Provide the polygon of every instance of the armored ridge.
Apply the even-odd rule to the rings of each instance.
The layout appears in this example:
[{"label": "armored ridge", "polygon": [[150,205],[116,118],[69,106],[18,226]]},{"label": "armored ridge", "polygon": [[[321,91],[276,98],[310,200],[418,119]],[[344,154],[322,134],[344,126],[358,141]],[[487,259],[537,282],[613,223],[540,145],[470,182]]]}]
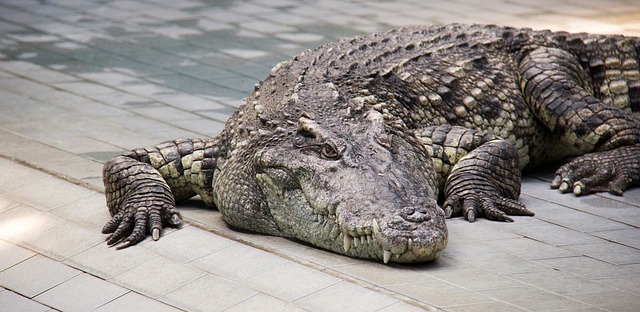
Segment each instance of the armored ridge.
[{"label": "armored ridge", "polygon": [[206,203],[217,207],[230,225],[255,232],[292,237],[350,256],[400,262],[413,262],[434,260],[447,244],[445,217],[462,216],[473,222],[478,216],[501,221],[513,221],[508,215],[534,215],[517,200],[520,192],[520,171],[544,162],[571,156],[583,155],[559,169],[551,187],[578,194],[605,191],[620,194],[629,186],[640,183],[640,123],[632,114],[640,104],[640,77],[638,56],[640,40],[627,37],[561,33],[478,25],[450,25],[441,27],[404,28],[329,44],[303,53],[276,66],[269,77],[260,82],[229,121],[220,135],[213,139],[180,139],[123,154],[105,164],[104,179],[108,206],[113,217],[102,232],[112,233],[108,243],[126,247],[141,240],[149,233],[158,240],[162,226],[179,224],[180,218],[173,202],[199,194]]}]

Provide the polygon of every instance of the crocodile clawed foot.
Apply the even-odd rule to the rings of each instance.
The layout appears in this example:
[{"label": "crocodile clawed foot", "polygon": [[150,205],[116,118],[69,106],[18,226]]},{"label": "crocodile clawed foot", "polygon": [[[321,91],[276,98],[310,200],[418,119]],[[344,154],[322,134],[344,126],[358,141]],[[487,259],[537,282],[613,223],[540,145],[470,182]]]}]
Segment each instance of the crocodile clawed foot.
[{"label": "crocodile clawed foot", "polygon": [[556,171],[556,175],[550,186],[564,193],[572,192],[577,195],[582,195],[597,192],[608,192],[615,195],[622,195],[625,190],[630,186],[640,182],[640,145],[627,146],[608,151],[587,154],[577,158],[570,162],[562,166]]},{"label": "crocodile clawed foot", "polygon": [[113,216],[111,220],[103,227],[102,234],[111,234],[107,241],[108,246],[116,246],[116,249],[123,249],[131,246],[143,240],[147,235],[147,233],[151,234],[153,240],[159,240],[163,224],[164,223],[171,226],[178,226],[182,221],[178,212],[172,207],[151,204],[151,207],[140,206],[146,202],[141,202],[137,205],[136,203],[125,203],[125,208],[119,213]]},{"label": "crocodile clawed foot", "polygon": [[446,200],[443,206],[447,218],[463,215],[468,222],[474,222],[477,217],[483,216],[489,220],[511,222],[515,221],[508,215],[519,215],[532,216],[535,214],[529,210],[519,201],[494,195],[477,194],[463,197],[461,196],[452,196]]}]

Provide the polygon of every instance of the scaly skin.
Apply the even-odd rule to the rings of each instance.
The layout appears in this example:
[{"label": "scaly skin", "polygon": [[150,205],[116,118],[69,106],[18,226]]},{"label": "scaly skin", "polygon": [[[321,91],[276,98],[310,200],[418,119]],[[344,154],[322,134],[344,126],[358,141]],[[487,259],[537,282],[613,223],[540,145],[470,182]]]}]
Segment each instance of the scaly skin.
[{"label": "scaly skin", "polygon": [[447,26],[405,28],[325,45],[277,65],[227,122],[224,131],[214,139],[181,139],[123,154],[105,163],[104,178],[108,206],[113,217],[103,230],[112,234],[107,243],[127,247],[143,239],[148,233],[158,240],[162,226],[177,225],[181,220],[173,202],[199,194],[206,204],[217,207],[231,226],[256,232],[297,238],[321,248],[356,257],[399,262],[433,261],[447,245],[446,217],[463,216],[471,222],[480,217],[501,221],[514,221],[509,215],[534,215],[519,202],[520,171],[569,156],[580,156],[559,169],[551,187],[577,194],[605,191],[620,195],[627,187],[640,183],[640,122],[633,114],[640,109],[639,39],[619,36],[558,33],[478,25],[451,25]]}]

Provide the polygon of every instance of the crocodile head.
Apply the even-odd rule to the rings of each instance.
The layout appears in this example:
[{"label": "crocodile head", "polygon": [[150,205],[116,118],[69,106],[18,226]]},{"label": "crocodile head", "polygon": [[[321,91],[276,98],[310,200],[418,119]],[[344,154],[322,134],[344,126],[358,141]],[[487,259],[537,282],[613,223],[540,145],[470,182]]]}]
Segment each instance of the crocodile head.
[{"label": "crocodile head", "polygon": [[447,242],[447,232],[444,213],[437,203],[437,192],[429,158],[423,148],[411,140],[385,131],[382,113],[372,110],[352,122],[342,122],[337,126],[326,126],[326,122],[315,121],[309,116],[299,118],[295,131],[290,132],[290,140],[261,149],[255,156],[256,179],[268,204],[272,217],[284,235],[291,236],[319,247],[355,257],[397,262],[423,262],[435,259],[445,247]]}]

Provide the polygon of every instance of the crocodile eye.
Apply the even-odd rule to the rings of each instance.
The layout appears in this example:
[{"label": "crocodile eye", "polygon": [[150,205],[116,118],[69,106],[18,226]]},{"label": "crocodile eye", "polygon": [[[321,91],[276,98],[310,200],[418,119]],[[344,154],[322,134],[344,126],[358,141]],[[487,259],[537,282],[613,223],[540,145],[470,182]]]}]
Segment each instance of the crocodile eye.
[{"label": "crocodile eye", "polygon": [[327,141],[322,145],[321,152],[322,156],[327,158],[334,159],[339,158],[340,154],[337,148],[333,142],[329,141]]}]

